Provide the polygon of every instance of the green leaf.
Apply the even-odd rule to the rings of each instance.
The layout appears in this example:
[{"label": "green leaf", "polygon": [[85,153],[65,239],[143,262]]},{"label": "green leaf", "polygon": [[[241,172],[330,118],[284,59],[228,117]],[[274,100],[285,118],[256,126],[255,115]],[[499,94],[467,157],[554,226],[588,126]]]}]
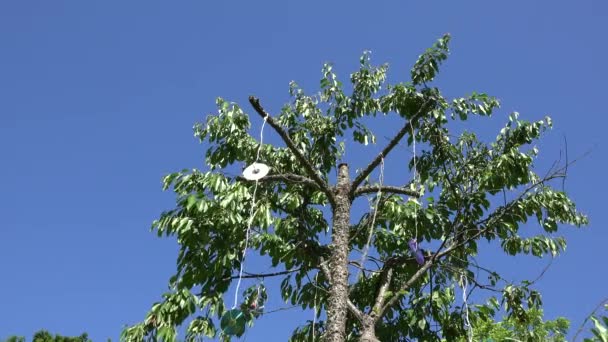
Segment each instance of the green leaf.
[{"label": "green leaf", "polygon": [[421,55],[419,57],[411,71],[411,76],[414,86],[432,81],[435,77],[439,69],[438,66],[447,59],[449,52],[448,44],[450,40],[450,34],[445,34],[432,47],[428,49]]}]

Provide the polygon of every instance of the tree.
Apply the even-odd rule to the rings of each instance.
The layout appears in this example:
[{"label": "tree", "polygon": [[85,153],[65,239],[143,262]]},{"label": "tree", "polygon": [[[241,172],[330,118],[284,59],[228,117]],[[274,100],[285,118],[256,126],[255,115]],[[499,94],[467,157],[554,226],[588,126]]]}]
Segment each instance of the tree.
[{"label": "tree", "polygon": [[25,337],[19,336],[11,336],[4,340],[4,342],[25,342]]},{"label": "tree", "polygon": [[[291,102],[276,116],[271,115],[254,96],[248,99],[255,113],[281,138],[285,146],[266,144],[250,135],[250,118],[237,104],[217,99],[218,112],[194,128],[196,137],[209,146],[205,156],[209,171],[186,170],[164,177],[164,190],[172,187],[177,196],[177,208],[164,212],[153,225],[159,236],[176,236],[180,246],[176,273],[170,280],[171,291],[154,305],[143,322],[123,330],[123,341],[176,340],[179,325],[187,324],[187,341],[202,336],[238,337],[262,313],[267,293],[262,283],[249,287],[232,307],[226,295],[232,284],[238,291],[242,278],[283,277],[280,288],[267,291],[303,308],[316,310],[316,318],[294,329],[292,341],[410,341],[451,341],[476,334],[471,328],[493,320],[501,306],[506,310],[506,325],[516,322],[521,326],[538,323],[542,298],[530,282],[514,283],[504,280],[497,272],[481,266],[474,257],[481,239],[496,243],[508,255],[554,256],[565,249],[565,240],[555,234],[562,223],[578,226],[588,223],[586,217],[577,211],[571,199],[553,183],[564,176],[567,165],[556,165],[541,176],[532,167],[539,151],[533,144],[551,125],[550,118],[534,122],[522,121],[515,112],[493,142],[487,143],[470,131],[454,136],[454,122],[489,116],[499,107],[499,100],[482,92],[448,100],[431,84],[448,54],[449,35],[445,35],[419,57],[411,71],[411,82],[385,86],[388,65],[372,66],[369,53],[362,54],[359,70],[350,75],[352,90],[349,96],[329,64],[323,65],[320,94],[311,97],[294,83],[290,85]],[[401,126],[366,166],[354,173],[343,158],[345,142],[360,144],[361,154],[376,137],[366,123],[381,115],[398,119]],[[385,185],[381,172],[385,161],[403,140],[420,150],[409,161],[410,174],[401,184]],[[269,257],[273,272],[254,274],[243,271],[244,261],[254,253]],[[240,162],[263,174],[265,164],[271,172],[257,180],[229,175]],[[354,222],[352,203],[369,195],[371,209]],[[487,304],[468,305],[468,296],[473,289],[492,294]],[[529,219],[539,222],[535,235],[530,227]],[[378,183],[371,180],[373,172],[380,175]],[[461,303],[456,292],[466,295]]]},{"label": "tree", "polygon": [[48,331],[44,330],[40,330],[34,334],[32,341],[35,342],[92,342],[88,337],[88,333],[84,333],[79,336],[73,337],[63,336],[58,334],[52,335]]},{"label": "tree", "polygon": [[[529,309],[526,313],[526,321],[521,321],[514,317],[507,317],[504,321],[496,322],[491,319],[483,318],[475,321],[473,332],[473,341],[521,341],[566,342],[566,335],[570,325],[566,318],[560,317],[554,320],[543,321],[543,314],[542,310],[536,309]],[[466,341],[466,337],[460,337],[457,341]]]},{"label": "tree", "polygon": [[[79,336],[72,337],[64,336],[57,334],[53,335],[45,330],[38,330],[33,336],[32,341],[35,342],[92,342],[88,337],[88,333],[84,333]],[[3,341],[7,342],[25,342],[25,337],[19,336],[11,336]]]}]

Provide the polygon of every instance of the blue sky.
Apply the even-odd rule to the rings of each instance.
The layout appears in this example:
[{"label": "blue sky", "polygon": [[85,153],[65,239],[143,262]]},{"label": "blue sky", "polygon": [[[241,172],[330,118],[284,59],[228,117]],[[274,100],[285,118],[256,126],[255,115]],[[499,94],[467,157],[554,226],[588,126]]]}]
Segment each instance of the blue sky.
[{"label": "blue sky", "polygon": [[[510,112],[519,111],[524,119],[538,119],[550,113],[555,127],[539,146],[546,165],[558,157],[566,136],[571,159],[592,149],[592,154],[570,168],[565,189],[592,221],[583,231],[568,227],[563,231],[569,242],[567,253],[556,259],[540,283],[547,316],[567,315],[575,329],[598,302],[608,296],[605,267],[607,235],[603,198],[606,192],[605,94],[608,69],[605,63],[608,7],[604,1],[415,2],[395,1],[370,2],[358,1],[205,2],[113,1],[52,1],[0,1],[0,179],[4,180],[0,194],[0,337],[16,334],[28,336],[41,328],[68,335],[87,331],[96,342],[118,337],[122,325],[142,320],[151,303],[158,300],[175,268],[176,242],[150,234],[149,226],[162,210],[173,207],[173,195],[160,191],[161,176],[183,168],[201,167],[205,150],[192,136],[192,125],[214,111],[214,99],[220,96],[247,106],[247,95],[256,94],[272,113],[288,100],[288,82],[295,79],[305,90],[317,91],[322,62],[331,61],[344,80],[355,70],[362,50],[372,50],[373,62],[390,64],[390,80],[407,80],[409,68],[421,52],[445,32],[452,33],[452,55],[442,69],[438,83],[449,97],[482,90],[501,99],[504,106],[493,119],[474,124],[475,129],[489,136],[495,134]],[[248,340],[285,341],[291,328],[313,315],[289,311],[261,319],[247,335]],[[547,260],[502,257],[484,262],[515,277],[539,274]],[[363,164],[367,158],[352,155],[352,164]],[[407,172],[396,167],[390,173]]]}]

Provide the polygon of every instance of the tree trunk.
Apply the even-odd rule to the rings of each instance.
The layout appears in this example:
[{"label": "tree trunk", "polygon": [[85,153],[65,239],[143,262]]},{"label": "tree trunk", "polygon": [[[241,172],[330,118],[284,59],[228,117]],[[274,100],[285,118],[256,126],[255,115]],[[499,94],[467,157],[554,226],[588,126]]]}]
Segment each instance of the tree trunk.
[{"label": "tree trunk", "polygon": [[362,333],[359,339],[359,342],[380,342],[380,340],[376,337],[375,332],[375,325],[376,321],[375,316],[371,315],[364,315],[362,322],[362,327],[361,329]]},{"label": "tree trunk", "polygon": [[324,337],[324,341],[331,342],[344,342],[346,334],[347,305],[349,289],[348,288],[348,271],[349,237],[350,219],[351,201],[349,197],[350,187],[350,182],[348,164],[340,164],[338,167],[338,175],[337,184],[335,192],[335,205],[333,211],[331,254],[329,261],[329,268],[331,272],[331,277],[327,313],[327,329]]}]

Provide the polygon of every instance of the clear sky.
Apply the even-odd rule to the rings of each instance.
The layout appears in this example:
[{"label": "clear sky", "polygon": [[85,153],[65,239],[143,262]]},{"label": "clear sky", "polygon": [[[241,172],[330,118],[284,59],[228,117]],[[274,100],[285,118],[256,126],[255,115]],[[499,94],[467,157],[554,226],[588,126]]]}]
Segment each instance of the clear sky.
[{"label": "clear sky", "polygon": [[[452,33],[452,56],[443,67],[438,83],[447,96],[465,95],[473,91],[484,91],[501,99],[504,106],[492,120],[480,121],[474,128],[493,136],[511,111],[519,111],[523,118],[534,120],[550,113],[556,126],[539,147],[547,166],[558,157],[566,136],[571,159],[592,149],[592,154],[570,168],[565,188],[591,220],[589,228],[563,230],[569,241],[567,252],[555,260],[540,283],[548,318],[566,315],[576,328],[599,301],[607,297],[606,248],[608,240],[604,202],[606,191],[606,85],[608,69],[605,63],[608,9],[605,1],[417,1],[173,1],[53,1],[0,1],[0,260],[0,337],[16,334],[28,336],[42,328],[69,336],[87,331],[96,342],[118,337],[123,325],[141,320],[153,302],[158,300],[175,268],[176,244],[173,239],[158,239],[148,228],[162,210],[173,208],[173,194],[160,192],[161,176],[183,168],[201,167],[205,149],[193,138],[191,126],[215,110],[214,99],[219,96],[246,106],[248,94],[260,97],[267,109],[276,113],[288,99],[288,82],[294,80],[312,92],[317,90],[322,62],[331,61],[344,80],[356,68],[361,51],[369,49],[376,63],[390,62],[390,80],[407,80],[409,69],[419,54],[445,32]],[[284,341],[293,327],[313,315],[289,311],[263,318],[246,334],[249,341]],[[483,262],[514,277],[539,274],[548,260],[503,257]],[[362,163],[370,157],[351,155],[353,164]],[[392,169],[394,175],[408,170]]]}]

